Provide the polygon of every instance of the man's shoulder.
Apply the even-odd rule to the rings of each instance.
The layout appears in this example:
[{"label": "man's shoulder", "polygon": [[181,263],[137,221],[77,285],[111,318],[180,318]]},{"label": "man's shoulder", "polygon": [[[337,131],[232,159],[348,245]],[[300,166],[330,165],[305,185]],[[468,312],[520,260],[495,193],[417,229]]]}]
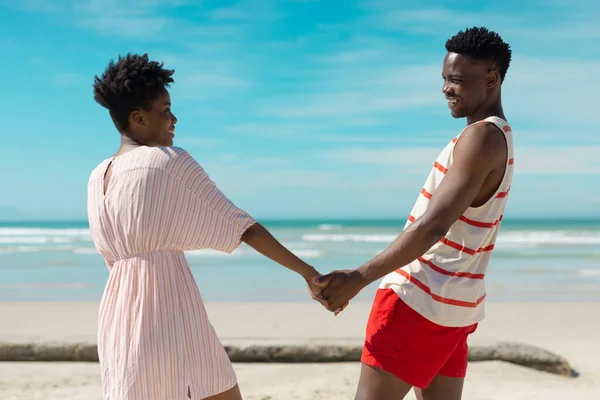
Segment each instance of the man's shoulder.
[{"label": "man's shoulder", "polygon": [[453,152],[455,161],[461,159],[469,165],[478,168],[484,166],[493,166],[492,168],[500,167],[504,162],[507,156],[507,140],[503,131],[496,124],[486,121],[481,122],[469,126],[462,132]]},{"label": "man's shoulder", "polygon": [[500,150],[506,149],[506,139],[505,134],[502,129],[492,122],[484,121],[469,126],[462,132],[460,140],[456,146],[460,145],[464,147],[472,147],[484,152],[497,152]]}]

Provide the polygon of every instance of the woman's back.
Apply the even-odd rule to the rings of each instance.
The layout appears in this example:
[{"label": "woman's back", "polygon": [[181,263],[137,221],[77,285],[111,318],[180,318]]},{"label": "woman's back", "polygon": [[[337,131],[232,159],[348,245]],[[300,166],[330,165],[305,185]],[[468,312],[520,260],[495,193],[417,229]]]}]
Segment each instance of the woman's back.
[{"label": "woman's back", "polygon": [[[98,346],[105,398],[126,399],[184,399],[190,389],[193,398],[203,398],[228,390],[236,384],[236,378],[227,356],[208,320],[201,297],[184,255],[186,249],[210,248],[230,253],[239,245],[243,232],[255,222],[249,215],[234,206],[216,187],[205,172],[185,150],[174,147],[140,147],[104,161],[92,172],[88,186],[88,215],[92,236],[96,247],[105,259],[110,272],[106,288],[100,304]],[[105,192],[105,175],[110,170]]]},{"label": "woman's back", "polygon": [[[236,208],[216,187],[205,172],[185,150],[175,147],[141,147],[104,161],[92,172],[88,186],[88,211],[91,233],[98,249],[110,265],[116,261],[142,254],[164,251],[181,251],[200,248],[212,248],[230,253],[239,243],[239,232],[254,222],[246,213]],[[105,191],[104,177],[110,166],[110,177]]]}]

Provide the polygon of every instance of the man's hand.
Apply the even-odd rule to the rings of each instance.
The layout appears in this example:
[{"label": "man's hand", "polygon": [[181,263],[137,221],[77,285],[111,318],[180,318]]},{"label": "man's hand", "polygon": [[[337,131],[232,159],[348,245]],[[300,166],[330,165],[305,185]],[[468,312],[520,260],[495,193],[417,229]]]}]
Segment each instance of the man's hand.
[{"label": "man's hand", "polygon": [[312,276],[313,277],[305,278],[308,286],[309,292],[312,298],[320,303],[327,309],[329,308],[327,301],[323,298],[322,293],[323,289],[328,285],[329,280],[324,280],[321,282],[318,280],[324,276],[318,273],[317,274]]},{"label": "man's hand", "polygon": [[317,283],[327,282],[327,286],[322,291],[321,295],[327,304],[330,311],[334,311],[336,315],[346,307],[351,299],[357,295],[368,283],[357,270],[343,270],[339,271],[334,271],[317,279]]}]

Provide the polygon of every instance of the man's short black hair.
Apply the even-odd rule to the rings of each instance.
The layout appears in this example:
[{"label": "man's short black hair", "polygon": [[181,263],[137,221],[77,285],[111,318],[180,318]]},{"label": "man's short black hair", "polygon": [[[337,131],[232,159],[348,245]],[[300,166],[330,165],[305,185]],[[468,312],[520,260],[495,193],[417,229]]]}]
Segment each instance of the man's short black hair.
[{"label": "man's short black hair", "polygon": [[512,52],[509,45],[503,41],[501,37],[496,33],[484,27],[473,27],[460,32],[448,40],[445,45],[447,51],[460,54],[476,61],[485,61],[493,63],[499,71],[501,78],[501,82],[503,82],[511,60],[511,56]]},{"label": "man's short black hair", "polygon": [[129,128],[129,114],[136,108],[141,108],[149,111],[151,103],[169,84],[174,82],[172,77],[174,70],[163,69],[163,63],[148,60],[148,54],[140,55],[128,53],[125,57],[119,56],[118,61],[111,60],[101,78],[94,76],[94,98],[97,103],[108,109],[115,125],[120,132],[126,132]]}]

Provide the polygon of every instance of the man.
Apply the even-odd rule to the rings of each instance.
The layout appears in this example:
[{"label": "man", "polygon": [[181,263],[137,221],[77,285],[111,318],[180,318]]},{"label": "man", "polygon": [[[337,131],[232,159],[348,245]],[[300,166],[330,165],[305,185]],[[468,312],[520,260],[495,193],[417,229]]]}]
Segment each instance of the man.
[{"label": "man", "polygon": [[475,27],[460,32],[445,43],[447,52],[443,64],[443,91],[453,118],[466,118],[467,127],[445,147],[436,160],[406,224],[405,229],[386,250],[355,270],[335,271],[321,278],[321,282],[328,284],[322,293],[331,311],[339,310],[365,286],[384,277],[375,297],[368,323],[356,400],[371,400],[402,399],[413,387],[422,389],[415,392],[425,400],[460,400],[467,367],[467,338],[483,318],[485,293],[484,277],[501,221],[512,179],[513,159],[512,133],[504,115],[501,102],[501,87],[511,60],[511,49],[499,35],[484,28]]}]

